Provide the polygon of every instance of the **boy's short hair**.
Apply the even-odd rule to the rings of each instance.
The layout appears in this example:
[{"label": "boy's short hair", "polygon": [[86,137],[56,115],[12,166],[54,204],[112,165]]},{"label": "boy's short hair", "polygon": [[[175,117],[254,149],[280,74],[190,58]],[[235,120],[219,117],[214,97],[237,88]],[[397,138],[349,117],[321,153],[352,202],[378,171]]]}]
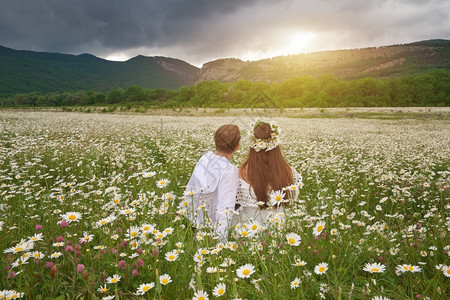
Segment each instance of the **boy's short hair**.
[{"label": "boy's short hair", "polygon": [[241,138],[240,133],[238,126],[231,124],[226,124],[219,127],[215,133],[214,138],[216,150],[226,153],[232,153],[236,148],[239,143]]}]

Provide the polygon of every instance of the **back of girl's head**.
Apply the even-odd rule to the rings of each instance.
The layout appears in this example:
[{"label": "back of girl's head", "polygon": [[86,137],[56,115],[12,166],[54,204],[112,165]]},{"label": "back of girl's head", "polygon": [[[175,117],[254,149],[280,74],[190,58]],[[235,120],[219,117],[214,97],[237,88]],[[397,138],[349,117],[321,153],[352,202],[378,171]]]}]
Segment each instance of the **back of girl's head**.
[{"label": "back of girl's head", "polygon": [[271,138],[272,134],[272,131],[270,125],[266,123],[262,123],[262,124],[255,128],[254,131],[254,136],[259,139],[267,139]]},{"label": "back of girl's head", "polygon": [[216,149],[218,151],[226,153],[231,153],[236,150],[237,146],[238,146],[241,138],[240,133],[238,126],[231,124],[226,124],[219,127],[215,133],[214,138]]},{"label": "back of girl's head", "polygon": [[[268,151],[262,149],[258,151],[251,147],[250,147],[247,159],[241,167],[241,177],[249,183],[256,195],[257,200],[268,204],[268,192],[271,190],[278,190],[289,185],[293,184],[293,179],[292,170],[285,160],[281,152],[280,146],[277,145],[276,147]],[[265,122],[254,128],[254,133],[255,138],[265,140],[272,138],[272,130],[270,125]]]}]

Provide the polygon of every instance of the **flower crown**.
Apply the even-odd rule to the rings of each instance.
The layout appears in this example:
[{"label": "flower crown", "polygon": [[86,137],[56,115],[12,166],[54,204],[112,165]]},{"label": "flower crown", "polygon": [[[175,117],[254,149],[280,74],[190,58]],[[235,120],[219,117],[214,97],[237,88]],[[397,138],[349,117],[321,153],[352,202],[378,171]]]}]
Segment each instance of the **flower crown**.
[{"label": "flower crown", "polygon": [[[254,123],[251,123],[251,128],[248,133],[249,133],[249,137],[250,147],[254,149],[257,153],[261,150],[269,151],[273,149],[279,145],[280,141],[278,137],[280,130],[276,122],[275,121],[265,122],[258,118]],[[256,138],[254,134],[255,129],[262,124],[268,124],[270,127],[272,132],[271,137],[266,139]]]}]

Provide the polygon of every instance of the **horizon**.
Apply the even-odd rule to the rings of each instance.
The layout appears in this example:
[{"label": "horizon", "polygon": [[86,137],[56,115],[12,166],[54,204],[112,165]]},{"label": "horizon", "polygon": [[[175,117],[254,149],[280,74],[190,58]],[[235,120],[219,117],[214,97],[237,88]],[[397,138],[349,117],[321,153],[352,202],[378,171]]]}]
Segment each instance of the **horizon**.
[{"label": "horizon", "polygon": [[321,50],[299,53],[283,54],[275,56],[269,57],[264,57],[254,60],[245,59],[237,57],[219,57],[213,60],[203,62],[200,66],[184,60],[177,57],[173,57],[165,55],[152,55],[136,54],[136,55],[122,60],[105,57],[98,56],[92,53],[85,52],[81,53],[68,53],[45,51],[38,51],[26,49],[15,49],[4,45],[0,45],[2,47],[11,49],[17,51],[28,51],[38,53],[47,53],[69,55],[79,56],[82,55],[91,55],[97,58],[113,62],[125,62],[139,56],[149,57],[161,57],[180,60],[185,62],[200,69],[201,69],[203,65],[214,61],[225,59],[238,59],[245,62],[251,62],[280,57],[300,55],[306,55],[316,53],[324,52],[341,51],[363,49],[386,47],[406,45],[416,43],[431,41],[450,41],[450,39],[440,38],[431,38],[431,39],[416,41],[412,41],[405,43],[396,43],[387,45],[367,46],[366,47],[350,48],[335,49]]}]

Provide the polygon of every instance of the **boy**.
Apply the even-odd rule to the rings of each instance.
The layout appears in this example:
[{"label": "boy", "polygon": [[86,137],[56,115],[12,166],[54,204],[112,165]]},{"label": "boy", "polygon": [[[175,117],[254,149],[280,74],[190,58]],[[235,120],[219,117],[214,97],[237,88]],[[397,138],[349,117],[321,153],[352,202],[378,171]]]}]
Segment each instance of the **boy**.
[{"label": "boy", "polygon": [[239,175],[236,167],[230,161],[234,153],[239,149],[240,135],[239,128],[235,125],[228,124],[220,127],[215,133],[214,139],[216,148],[216,152],[208,152],[203,155],[197,163],[190,179],[187,185],[185,194],[187,198],[193,200],[188,209],[188,218],[196,225],[203,223],[205,218],[204,213],[206,212],[208,217],[213,225],[220,240],[227,240],[229,222],[233,215]]}]

